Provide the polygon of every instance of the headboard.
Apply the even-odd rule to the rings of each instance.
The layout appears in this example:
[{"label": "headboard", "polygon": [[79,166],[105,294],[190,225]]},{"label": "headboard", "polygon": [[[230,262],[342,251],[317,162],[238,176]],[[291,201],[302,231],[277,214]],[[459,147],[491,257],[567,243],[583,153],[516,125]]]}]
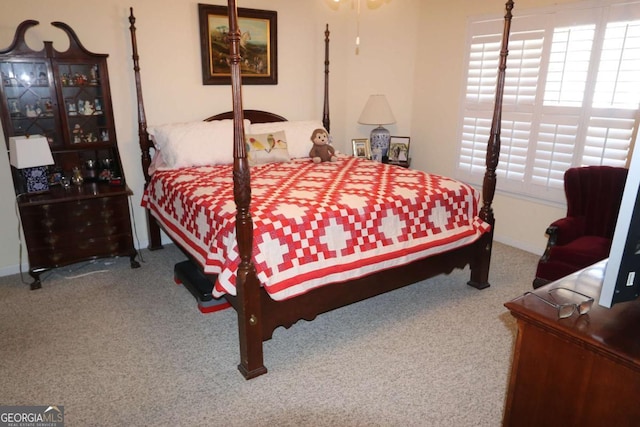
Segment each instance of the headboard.
[{"label": "headboard", "polygon": [[[263,123],[283,121],[287,121],[287,119],[279,115],[270,112],[259,110],[244,110],[244,118],[250,120],[251,123]],[[227,111],[229,112],[220,113],[209,117],[203,120],[205,121],[209,121],[229,119],[233,119],[233,111]]]}]

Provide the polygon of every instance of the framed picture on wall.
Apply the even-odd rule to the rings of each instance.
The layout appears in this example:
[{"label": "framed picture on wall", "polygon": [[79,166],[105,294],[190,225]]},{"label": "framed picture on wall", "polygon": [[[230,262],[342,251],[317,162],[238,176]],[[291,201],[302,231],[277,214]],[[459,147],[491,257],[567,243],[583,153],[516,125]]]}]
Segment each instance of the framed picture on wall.
[{"label": "framed picture on wall", "polygon": [[370,158],[370,146],[368,138],[361,138],[359,139],[352,139],[353,155],[356,157],[368,159]]},{"label": "framed picture on wall", "polygon": [[[238,24],[241,35],[240,40],[240,46],[242,81],[243,85],[277,85],[277,12],[257,9],[238,8]],[[227,37],[229,30],[229,23],[226,6],[198,4],[201,47],[203,85],[227,85],[231,83],[231,74],[229,58],[229,43]]]},{"label": "framed picture on wall", "polygon": [[391,136],[389,149],[388,156],[390,163],[407,163],[409,159],[410,137],[400,136]]}]

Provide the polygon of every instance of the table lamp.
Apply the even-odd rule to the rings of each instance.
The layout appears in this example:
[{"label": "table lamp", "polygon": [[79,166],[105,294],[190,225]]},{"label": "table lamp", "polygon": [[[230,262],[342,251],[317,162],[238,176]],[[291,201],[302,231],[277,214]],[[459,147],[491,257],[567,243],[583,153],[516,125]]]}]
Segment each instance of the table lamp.
[{"label": "table lamp", "polygon": [[33,135],[31,136],[18,136],[9,138],[10,146],[10,164],[21,171],[26,183],[26,191],[29,193],[46,191],[49,189],[47,169],[47,165],[55,164],[54,162],[47,138],[40,135]]},{"label": "table lamp", "polygon": [[371,131],[370,138],[370,143],[372,154],[372,159],[378,161],[382,161],[388,157],[388,152],[390,140],[390,132],[381,125],[395,123],[395,119],[387,101],[385,95],[371,95],[368,100],[357,123],[378,126]]}]

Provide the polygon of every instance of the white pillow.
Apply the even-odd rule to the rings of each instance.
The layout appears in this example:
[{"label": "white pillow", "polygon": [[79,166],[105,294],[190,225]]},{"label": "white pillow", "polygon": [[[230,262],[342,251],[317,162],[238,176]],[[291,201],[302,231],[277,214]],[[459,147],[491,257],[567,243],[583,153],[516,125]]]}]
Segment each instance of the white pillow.
[{"label": "white pillow", "polygon": [[[203,121],[168,124],[150,127],[148,131],[168,168],[174,168],[233,163],[233,120],[219,120],[208,122]],[[250,121],[245,119],[244,124],[246,130],[250,127]]]},{"label": "white pillow", "polygon": [[298,158],[309,157],[309,152],[313,145],[311,138],[314,129],[325,128],[320,120],[313,120],[309,121],[290,121],[262,123],[255,123],[251,124],[249,133],[254,134],[273,133],[271,132],[283,131],[285,132],[288,149],[289,154],[291,158]]},{"label": "white pillow", "polygon": [[245,139],[247,147],[247,157],[250,166],[260,165],[269,163],[286,162],[290,161],[290,157],[288,151],[286,137],[284,131],[261,134],[246,134]]}]

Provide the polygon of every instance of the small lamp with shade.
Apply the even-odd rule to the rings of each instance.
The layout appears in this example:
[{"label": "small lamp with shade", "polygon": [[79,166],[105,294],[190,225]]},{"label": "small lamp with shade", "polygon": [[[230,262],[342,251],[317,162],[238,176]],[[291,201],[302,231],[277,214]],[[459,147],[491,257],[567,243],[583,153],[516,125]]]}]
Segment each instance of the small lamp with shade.
[{"label": "small lamp with shade", "polygon": [[390,141],[390,132],[385,128],[382,125],[395,123],[395,119],[387,101],[385,95],[376,94],[370,96],[357,123],[368,125],[378,125],[371,131],[370,138],[370,143],[372,155],[372,159],[381,162],[388,157],[388,153]]},{"label": "small lamp with shade", "polygon": [[47,138],[41,135],[32,135],[30,136],[17,136],[9,138],[10,151],[9,160],[11,165],[20,170],[25,180],[26,188],[26,192],[30,193],[48,191],[49,187],[47,169],[48,165],[54,164],[54,162]]}]

